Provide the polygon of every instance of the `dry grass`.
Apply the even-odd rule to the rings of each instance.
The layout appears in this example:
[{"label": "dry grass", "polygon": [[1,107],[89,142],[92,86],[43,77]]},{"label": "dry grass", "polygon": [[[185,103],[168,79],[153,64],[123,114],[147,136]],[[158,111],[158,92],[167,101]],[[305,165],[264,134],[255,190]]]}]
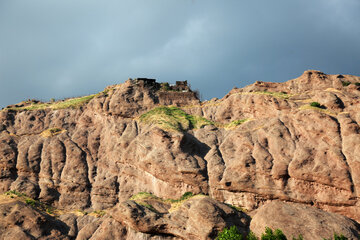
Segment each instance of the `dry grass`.
[{"label": "dry grass", "polygon": [[39,211],[45,212],[50,215],[54,216],[58,214],[56,214],[56,210],[55,208],[51,206],[41,202],[37,200],[35,200],[29,197],[25,194],[19,192],[15,190],[12,190],[5,193],[2,198],[4,199],[4,196],[8,198],[10,203],[11,200],[10,199],[19,201],[23,202],[35,209]]},{"label": "dry grass", "polygon": [[343,92],[339,90],[334,88],[328,88],[324,91],[330,92],[334,92],[341,93]]},{"label": "dry grass", "polygon": [[74,109],[79,108],[89,102],[94,98],[100,96],[107,96],[108,92],[114,89],[115,88],[111,88],[103,91],[99,93],[91,95],[68,99],[54,102],[40,103],[32,103],[31,105],[20,107],[18,107],[6,108],[1,111],[7,110],[18,111],[29,111],[33,110],[50,109],[56,110],[61,109],[65,109],[72,108]]},{"label": "dry grass", "polygon": [[[230,130],[238,127],[242,124],[246,122],[253,120],[251,119],[243,119],[239,120],[234,120],[231,122],[227,124],[223,124],[221,125],[220,123],[219,127],[223,127],[228,130]],[[216,125],[218,126],[217,123]]]},{"label": "dry grass", "polygon": [[337,115],[338,114],[334,112],[327,109],[319,108],[320,107],[315,107],[308,105],[304,105],[299,108],[301,110],[311,110],[315,111],[329,115],[333,117],[336,117]]},{"label": "dry grass", "polygon": [[183,194],[183,196],[178,199],[163,199],[156,196],[150,193],[144,192],[140,192],[137,194],[132,196],[130,199],[154,212],[158,212],[157,211],[154,207],[144,201],[149,200],[156,200],[163,203],[170,204],[171,208],[170,206],[169,212],[171,212],[177,210],[183,203],[192,198],[206,197],[207,196],[201,194],[195,195],[194,196],[191,192],[187,192]]},{"label": "dry grass", "polygon": [[56,135],[60,134],[64,132],[66,132],[66,130],[59,128],[49,128],[51,129],[44,130],[40,135],[43,137],[52,137]]},{"label": "dry grass", "polygon": [[289,94],[282,92],[278,92],[260,91],[255,91],[253,92],[240,92],[232,94],[233,95],[265,95],[275,97],[275,98],[288,99],[291,97],[295,96],[295,94]]}]

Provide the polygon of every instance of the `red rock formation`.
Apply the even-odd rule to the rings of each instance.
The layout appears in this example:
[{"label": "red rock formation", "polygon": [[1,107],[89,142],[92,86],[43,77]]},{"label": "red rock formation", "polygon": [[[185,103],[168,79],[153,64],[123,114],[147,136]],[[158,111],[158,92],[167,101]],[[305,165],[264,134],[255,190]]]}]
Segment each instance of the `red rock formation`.
[{"label": "red rock formation", "polygon": [[[179,103],[187,113],[202,116],[217,124],[184,132],[166,131],[140,121],[137,117],[161,104],[159,86],[141,81],[129,80],[122,84],[109,87],[82,107],[53,110],[49,108],[37,110],[20,111],[9,108],[0,111],[0,191],[16,190],[65,210],[88,209],[96,210],[112,208],[138,192],[150,192],[162,198],[177,198],[188,192],[207,194],[214,199],[242,207],[250,211],[255,210],[268,201],[279,199],[298,203],[341,214],[360,222],[360,149],[359,126],[360,119],[359,88],[355,83],[360,81],[359,77],[347,75],[329,75],[316,71],[306,71],[301,77],[282,83],[257,82],[242,89],[233,89],[224,98],[201,103],[192,100],[186,107],[184,102]],[[245,123],[229,128],[227,124],[240,119],[248,119]],[[117,226],[113,220],[106,220],[91,228],[96,229],[103,224]],[[323,108],[310,107],[310,102],[319,102]],[[50,129],[59,129],[50,134],[43,134]],[[79,235],[91,232],[78,230]],[[342,83],[351,82],[348,86]],[[125,232],[127,227],[122,225]]]}]

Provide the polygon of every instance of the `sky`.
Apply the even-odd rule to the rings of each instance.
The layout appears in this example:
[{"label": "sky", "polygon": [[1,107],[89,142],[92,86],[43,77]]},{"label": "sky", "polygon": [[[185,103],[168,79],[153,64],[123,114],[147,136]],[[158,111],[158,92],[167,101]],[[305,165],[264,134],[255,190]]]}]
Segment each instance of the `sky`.
[{"label": "sky", "polygon": [[360,75],[360,0],[255,0],[251,1],[229,0],[81,0],[0,0],[0,108],[28,99],[37,99],[48,102],[50,98],[59,99],[87,95],[99,92],[109,85],[122,83],[129,78],[145,77],[156,78],[158,82],[171,82],[188,80],[193,89],[199,90],[204,101],[215,97],[221,98],[234,87],[243,87],[258,80],[276,82],[281,82],[298,77],[306,70],[315,69],[330,74],[345,74]]}]

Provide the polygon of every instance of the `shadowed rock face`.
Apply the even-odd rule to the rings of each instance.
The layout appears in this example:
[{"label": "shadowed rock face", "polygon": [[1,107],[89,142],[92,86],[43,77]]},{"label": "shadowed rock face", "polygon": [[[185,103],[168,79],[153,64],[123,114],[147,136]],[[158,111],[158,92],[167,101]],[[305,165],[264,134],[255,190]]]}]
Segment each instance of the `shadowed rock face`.
[{"label": "shadowed rock face", "polygon": [[1,239],[25,239],[23,240],[32,239],[70,239],[67,233],[69,228],[66,224],[47,215],[42,213],[35,210],[23,203],[18,201],[14,201],[6,203],[0,203],[0,216],[1,220],[0,225],[0,233]]},{"label": "shadowed rock face", "polygon": [[[82,107],[53,110],[49,109],[18,111],[7,109],[0,111],[0,192],[16,190],[65,210],[88,209],[98,210],[112,208],[138,192],[150,192],[162,198],[178,198],[186,192],[203,193],[219,201],[243,207],[249,211],[255,210],[268,201],[279,199],[302,204],[341,214],[360,222],[360,137],[359,133],[360,109],[360,92],[356,82],[360,82],[360,78],[348,75],[329,75],[316,71],[306,71],[301,77],[282,83],[257,82],[242,89],[233,89],[224,98],[200,103],[193,98],[185,107],[184,101],[171,103],[177,105],[189,114],[201,116],[215,122],[217,126],[210,126],[185,132],[167,131],[140,121],[139,116],[159,105],[159,88],[139,82],[131,81],[107,88],[107,93],[98,95]],[[98,239],[105,239],[106,226],[117,226],[120,221],[109,219],[86,227],[93,229],[103,226],[103,230],[96,232]],[[181,235],[158,231],[162,238],[189,238],[189,234]],[[116,234],[141,234],[128,229],[130,223],[123,224]],[[229,128],[227,124],[244,118],[249,121]],[[310,102],[319,102],[323,108],[310,107]],[[77,231],[85,236],[92,231]],[[142,232],[146,234],[153,234],[154,240],[157,232]],[[52,135],[43,133],[53,129]]]},{"label": "shadowed rock face", "polygon": [[133,201],[128,201],[121,204],[116,208],[113,214],[113,218],[139,232],[148,233],[159,233],[181,238],[182,239],[215,239],[219,231],[230,225],[236,225],[243,234],[247,234],[247,230],[249,223],[249,218],[243,213],[237,211],[226,205],[208,197],[202,196],[197,196],[185,202],[177,209],[171,212],[159,213],[156,211],[152,211],[145,207],[140,205]]}]

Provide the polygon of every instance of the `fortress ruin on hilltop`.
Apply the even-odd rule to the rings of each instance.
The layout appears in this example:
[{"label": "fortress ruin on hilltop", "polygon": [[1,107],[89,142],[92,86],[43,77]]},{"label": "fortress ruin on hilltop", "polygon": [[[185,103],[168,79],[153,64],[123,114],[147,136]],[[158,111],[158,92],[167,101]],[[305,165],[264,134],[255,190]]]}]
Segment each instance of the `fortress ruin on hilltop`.
[{"label": "fortress ruin on hilltop", "polygon": [[178,81],[173,85],[167,83],[156,83],[156,79],[144,78],[137,78],[133,80],[136,84],[146,87],[154,88],[157,92],[159,104],[164,105],[171,105],[182,106],[191,104],[195,104],[200,102],[197,92],[191,90],[190,86],[187,81]]}]

